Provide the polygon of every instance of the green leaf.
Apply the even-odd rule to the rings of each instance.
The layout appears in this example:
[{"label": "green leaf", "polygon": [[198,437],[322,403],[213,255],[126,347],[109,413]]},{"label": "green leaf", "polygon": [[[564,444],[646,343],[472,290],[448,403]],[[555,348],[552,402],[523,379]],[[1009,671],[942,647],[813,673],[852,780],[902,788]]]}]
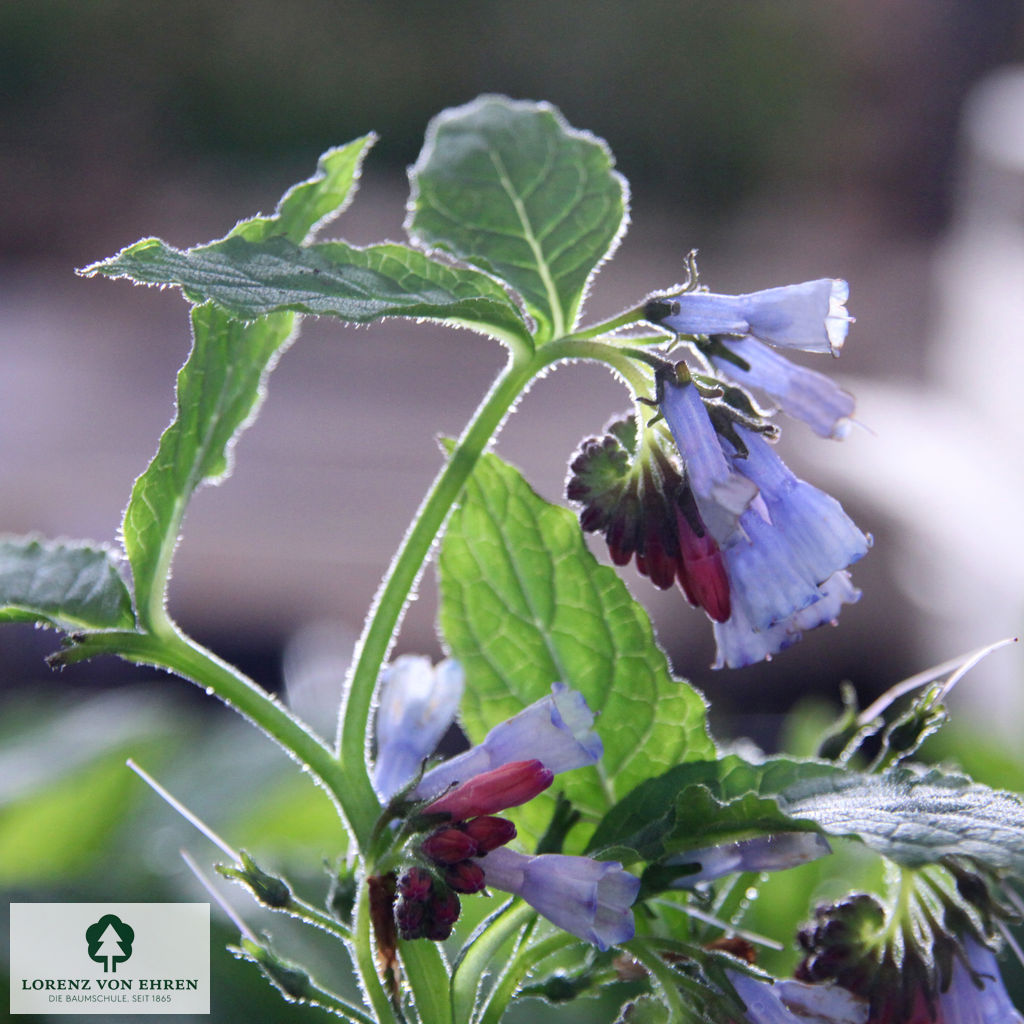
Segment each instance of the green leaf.
[{"label": "green leaf", "polygon": [[[263,394],[266,377],[292,336],[295,318],[291,312],[278,312],[246,325],[209,304],[192,309],[193,347],[177,381],[177,416],[161,437],[156,455],[145,472],[135,482],[123,522],[124,543],[134,575],[136,605],[142,625],[151,630],[165,621],[164,602],[171,561],[189,499],[200,484],[222,480],[230,471],[230,454],[238,435],[254,417]],[[362,158],[373,139],[368,136],[324,154],[313,177],[287,191],[273,217],[243,221],[220,245],[245,248],[277,244],[294,248],[345,206],[353,194]],[[175,280],[146,275],[147,269],[161,254],[188,267],[189,257],[157,242],[144,240],[111,259],[79,272],[133,277],[132,268],[138,268],[138,280],[150,283],[182,283]]]},{"label": "green leaf", "polygon": [[241,222],[230,232],[230,236],[241,236],[252,242],[258,242],[275,235],[281,235],[297,243],[308,241],[348,206],[354,197],[363,159],[377,139],[372,133],[340,147],[330,149],[320,157],[317,170],[311,178],[294,186],[285,193],[272,217],[255,217]]},{"label": "green leaf", "polygon": [[[704,700],[684,682],[673,679],[644,610],[632,598],[614,571],[597,563],[585,545],[576,518],[567,510],[547,502],[534,493],[515,469],[491,454],[479,462],[446,532],[439,561],[441,595],[440,624],[447,643],[468,674],[462,715],[469,737],[477,743],[498,722],[548,694],[552,683],[559,680],[582,692],[598,717],[596,726],[605,746],[600,765],[565,773],[555,784],[586,814],[596,818],[641,781],[680,762],[714,756],[714,748],[706,730]],[[553,801],[537,800],[524,808],[527,832],[537,839],[551,813]]]},{"label": "green leaf", "polygon": [[431,122],[423,150],[411,174],[413,190],[407,227],[411,237],[423,246],[441,248],[507,282],[522,295],[528,310],[537,321],[539,341],[561,336],[572,330],[589,281],[599,264],[612,253],[625,227],[627,182],[612,170],[613,159],[604,141],[569,127],[557,110],[547,104],[515,101],[499,96],[484,96],[469,104],[443,112]]},{"label": "green leaf", "polygon": [[117,570],[114,555],[104,548],[61,542],[45,542],[35,538],[7,538],[0,541],[0,622],[31,621],[51,625],[66,631],[85,629],[132,629],[135,624],[130,595]]},{"label": "green leaf", "polygon": [[81,273],[130,278],[139,283],[180,286],[192,302],[213,301],[240,319],[251,320],[280,310],[334,316],[351,323],[367,323],[391,316],[433,319],[473,329],[514,344],[532,345],[529,331],[512,299],[495,281],[478,271],[435,260],[411,248],[391,243],[359,248],[337,241],[301,247],[285,237],[275,236],[256,242],[234,235],[223,240],[182,252],[155,238],[140,241],[110,259],[87,268]]},{"label": "green leaf", "polygon": [[589,850],[630,863],[642,860],[653,863],[669,855],[766,832],[798,830],[805,826],[781,809],[778,795],[801,780],[836,773],[835,767],[819,762],[803,762],[774,757],[761,764],[752,764],[733,754],[720,759],[679,764],[664,774],[641,783],[607,814],[591,838]]},{"label": "green leaf", "polygon": [[162,622],[166,584],[183,517],[192,494],[203,483],[218,481],[229,475],[231,450],[238,434],[253,419],[263,394],[265,378],[292,334],[294,315],[285,312],[245,325],[215,307],[208,305],[192,309],[193,347],[188,360],[177,376],[177,416],[161,437],[155,458],[134,484],[122,527],[125,547],[134,574],[136,605],[141,623],[150,630]]},{"label": "green leaf", "polygon": [[1024,877],[1024,798],[1016,794],[992,789],[959,775],[901,767],[882,774],[838,773],[804,780],[788,788],[782,795],[781,806],[791,817],[813,821],[830,834],[855,836],[884,856],[910,867],[918,867],[952,855],[972,858],[990,868]]}]

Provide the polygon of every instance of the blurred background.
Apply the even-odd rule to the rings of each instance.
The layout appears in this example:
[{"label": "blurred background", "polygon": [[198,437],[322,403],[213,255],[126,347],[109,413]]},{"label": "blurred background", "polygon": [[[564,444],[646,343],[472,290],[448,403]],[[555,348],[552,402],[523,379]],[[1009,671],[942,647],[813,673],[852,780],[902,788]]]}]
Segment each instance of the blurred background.
[{"label": "blurred background", "polygon": [[[327,233],[359,243],[402,238],[407,166],[415,159],[429,117],[486,91],[553,102],[572,124],[606,138],[632,188],[632,226],[615,259],[595,280],[586,317],[604,317],[683,277],[683,256],[698,247],[703,281],[715,291],[746,291],[828,275],[849,279],[855,324],[840,362],[825,366],[857,393],[860,428],[840,446],[790,425],[782,441],[790,463],[837,495],[877,544],[853,575],[865,594],[835,629],[821,629],[767,666],[713,674],[710,628],[682,599],[627,573],[628,584],[649,609],[676,670],[710,695],[718,736],[750,735],[769,750],[794,731],[789,710],[814,695],[835,706],[839,681],[852,680],[864,704],[907,674],[1020,630],[1024,577],[1018,513],[1024,493],[1018,390],[1024,363],[1024,6],[1013,0],[837,0],[600,3],[301,0],[226,3],[215,0],[38,0],[0,5],[0,530],[114,542],[127,495],[173,413],[173,375],[188,354],[187,307],[180,295],[74,276],[73,271],[150,234],[182,248],[219,237],[313,171],[320,151],[372,129],[380,133],[355,204]],[[500,348],[467,333],[394,322],[358,330],[310,320],[275,372],[261,416],[240,442],[233,478],[193,501],[175,567],[170,610],[187,631],[291,701],[324,731],[365,609],[418,501],[441,462],[436,437],[458,432],[504,360]],[[51,675],[42,663],[54,636],[10,626],[0,632],[0,885],[13,899],[96,898],[123,891],[181,893],[176,846],[193,839],[121,764],[129,751],[238,844],[275,822],[268,855],[278,866],[337,858],[343,843],[326,802],[290,774],[279,753],[184,684],[107,661]],[[560,501],[572,449],[625,407],[625,392],[600,368],[572,366],[539,382],[507,425],[498,447],[548,499]],[[995,785],[1022,787],[1020,653],[1000,651],[961,685],[958,756]],[[428,572],[395,649],[440,655],[434,628],[435,582]]]}]

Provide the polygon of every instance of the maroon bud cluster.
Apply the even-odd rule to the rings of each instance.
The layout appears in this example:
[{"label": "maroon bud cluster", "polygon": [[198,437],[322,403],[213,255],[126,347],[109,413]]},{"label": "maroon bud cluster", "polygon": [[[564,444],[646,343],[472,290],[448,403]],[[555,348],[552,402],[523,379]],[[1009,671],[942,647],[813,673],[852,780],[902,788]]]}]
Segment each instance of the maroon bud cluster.
[{"label": "maroon bud cluster", "polygon": [[474,860],[507,843],[516,836],[515,825],[506,819],[491,815],[481,815],[471,820],[441,827],[427,837],[420,845],[420,851],[437,868],[437,876],[424,867],[410,867],[398,881],[395,920],[402,939],[425,938],[440,941],[449,937],[461,911],[458,894],[470,894],[482,891],[485,886],[484,871]]},{"label": "maroon bud cluster", "polygon": [[506,819],[491,815],[483,815],[466,822],[440,828],[429,836],[421,845],[420,851],[439,868],[448,886],[456,892],[469,894],[482,891],[485,885],[483,871],[473,860],[509,842],[516,834],[515,826]]},{"label": "maroon bud cluster", "polygon": [[637,457],[635,431],[631,421],[611,424],[605,437],[585,439],[571,462],[566,497],[580,504],[579,519],[584,531],[603,533],[613,562],[621,566],[635,559],[637,570],[661,590],[677,583],[691,604],[703,608],[714,621],[723,622],[731,616],[731,602],[724,560],[717,544],[703,524],[691,491],[674,465],[656,444]]},{"label": "maroon bud cluster", "polygon": [[449,937],[461,910],[458,896],[446,886],[435,881],[426,869],[414,866],[403,874],[397,884],[398,899],[395,905],[394,916],[400,937],[405,940],[424,938],[441,941]]}]

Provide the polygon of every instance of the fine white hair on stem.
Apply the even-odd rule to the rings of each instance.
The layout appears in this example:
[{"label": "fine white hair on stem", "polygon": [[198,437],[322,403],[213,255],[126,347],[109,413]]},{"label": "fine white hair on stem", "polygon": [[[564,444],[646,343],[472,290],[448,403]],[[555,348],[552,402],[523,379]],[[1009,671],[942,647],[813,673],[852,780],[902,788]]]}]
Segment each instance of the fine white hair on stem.
[{"label": "fine white hair on stem", "polygon": [[240,862],[239,854],[234,850],[215,832],[204,822],[186,807],[133,760],[129,758],[125,763],[134,772],[176,811],[236,863]]},{"label": "fine white hair on stem", "polygon": [[184,850],[179,850],[180,855],[188,867],[199,882],[238,930],[241,935],[253,943],[259,945],[260,941],[257,937],[214,886],[198,866],[192,857]]}]

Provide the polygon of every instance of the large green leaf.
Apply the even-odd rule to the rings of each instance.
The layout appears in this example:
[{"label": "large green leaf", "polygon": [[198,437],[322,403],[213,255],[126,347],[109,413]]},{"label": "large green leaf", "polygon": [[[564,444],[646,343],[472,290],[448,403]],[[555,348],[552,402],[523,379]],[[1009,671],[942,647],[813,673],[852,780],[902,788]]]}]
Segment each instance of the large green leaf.
[{"label": "large green leaf", "polygon": [[880,774],[854,772],[823,762],[774,758],[753,765],[732,754],[720,760],[680,765],[641,784],[607,814],[591,838],[590,849],[631,862],[641,860],[652,862],[670,854],[754,834],[802,827],[806,823],[831,835],[855,837],[887,858],[915,868],[952,855],[970,858],[999,871],[1010,871],[1024,877],[1024,797],[975,783],[965,776],[903,766]]},{"label": "large green leaf", "polygon": [[139,283],[181,286],[187,297],[196,303],[212,300],[238,318],[249,320],[282,310],[333,316],[354,323],[366,323],[390,316],[434,319],[477,330],[503,340],[531,344],[529,331],[512,299],[493,279],[478,271],[441,262],[406,246],[388,243],[360,249],[337,241],[301,247],[282,235],[254,242],[237,234],[209,245],[180,252],[158,239],[144,239],[109,259],[82,272],[129,278]]},{"label": "large green leaf", "polygon": [[188,360],[177,376],[177,416],[161,437],[157,453],[145,472],[135,481],[123,523],[124,544],[134,574],[136,605],[141,623],[150,629],[161,621],[166,584],[183,517],[192,494],[202,483],[220,480],[230,472],[230,453],[237,434],[252,420],[263,393],[263,383],[276,358],[292,334],[294,314],[279,313],[245,325],[210,304],[192,309],[193,347]]},{"label": "large green leaf", "polygon": [[901,767],[882,774],[838,773],[806,779],[787,788],[782,795],[781,808],[792,817],[813,821],[829,834],[854,836],[891,859],[914,868],[952,855],[972,858],[991,868],[1024,877],[1024,798],[1016,794],[992,789],[960,775],[948,774],[936,769],[929,770]]},{"label": "large green leaf", "polygon": [[[614,571],[597,563],[585,545],[576,517],[536,495],[516,470],[491,454],[480,461],[445,534],[440,558],[441,596],[440,622],[446,641],[468,676],[462,716],[471,739],[478,742],[492,726],[550,692],[552,682],[561,681],[582,692],[594,712],[606,752],[598,767],[576,770],[558,778],[555,789],[562,789],[582,810],[596,818],[641,781],[680,762],[714,756],[714,748],[706,730],[704,700],[684,682],[672,678],[663,652],[657,645],[646,613],[632,598]],[[531,804],[528,829],[537,830],[542,813]]]},{"label": "large green leaf", "polygon": [[[187,505],[194,491],[204,483],[220,480],[230,472],[230,453],[239,433],[253,419],[264,392],[265,378],[292,335],[295,318],[291,312],[278,312],[250,323],[239,322],[223,310],[207,303],[191,310],[193,344],[189,358],[177,376],[177,416],[160,439],[158,450],[146,471],[135,482],[123,522],[124,545],[133,571],[136,605],[142,625],[150,629],[161,622],[170,565]],[[323,155],[313,178],[287,191],[273,217],[243,221],[220,245],[245,248],[277,243],[294,248],[348,203],[356,183],[361,160],[372,140],[368,136]],[[143,273],[148,259],[162,252],[189,260],[161,243],[143,241],[123,251],[121,255],[81,272],[132,276],[131,267],[139,269],[138,281],[155,282]]]},{"label": "large green leaf", "polygon": [[52,625],[67,631],[79,629],[132,629],[135,623],[130,595],[118,572],[112,555],[107,549],[63,542],[45,542],[35,538],[7,538],[0,541],[0,621],[32,621]]},{"label": "large green leaf", "polygon": [[465,106],[445,111],[431,122],[424,148],[413,170],[409,235],[426,246],[441,248],[497,276],[519,291],[537,322],[541,341],[564,334],[573,328],[590,277],[615,246],[624,226],[627,190],[625,180],[612,170],[613,160],[605,142],[568,126],[558,111],[546,104],[514,101],[498,96],[484,96]]},{"label": "large green leaf", "polygon": [[258,242],[275,235],[281,235],[297,243],[308,241],[350,204],[355,194],[363,160],[377,137],[371,133],[340,147],[330,149],[320,157],[315,174],[309,179],[290,188],[281,199],[273,216],[269,217],[258,216],[241,222],[230,232],[231,236],[241,236],[252,242]]},{"label": "large green leaf", "polygon": [[589,849],[630,863],[641,860],[653,863],[668,855],[762,833],[807,828],[780,808],[779,795],[802,779],[834,774],[838,769],[825,763],[774,758],[757,765],[747,762],[734,754],[720,759],[679,764],[664,774],[644,781],[609,812],[591,838]]}]

